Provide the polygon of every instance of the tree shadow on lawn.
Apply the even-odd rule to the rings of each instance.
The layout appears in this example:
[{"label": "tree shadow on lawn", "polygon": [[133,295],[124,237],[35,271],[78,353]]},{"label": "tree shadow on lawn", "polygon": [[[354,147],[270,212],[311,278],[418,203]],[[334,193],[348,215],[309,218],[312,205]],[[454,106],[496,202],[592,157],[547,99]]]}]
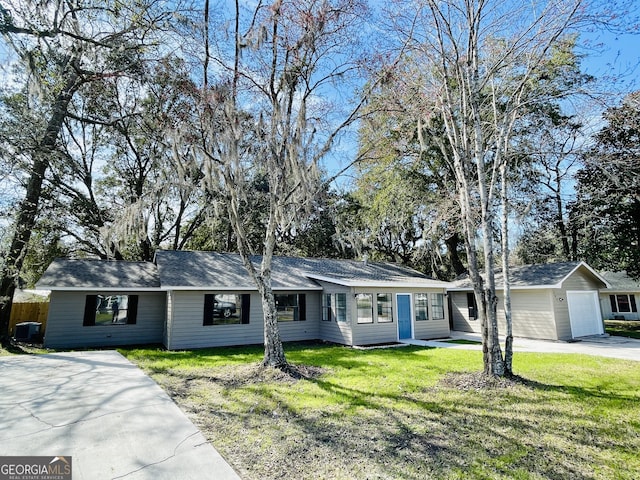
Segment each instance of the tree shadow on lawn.
[{"label": "tree shadow on lawn", "polygon": [[[516,376],[509,388],[464,388],[433,379],[476,374],[466,372],[452,373],[448,365],[436,365],[428,360],[428,349],[413,347],[396,348],[388,359],[382,351],[355,351],[347,347],[308,345],[287,345],[287,355],[299,375],[288,375],[265,369],[258,373],[245,363],[247,358],[261,359],[262,347],[214,349],[184,353],[196,366],[188,369],[164,369],[179,384],[172,396],[195,416],[209,438],[247,478],[277,478],[281,480],[309,478],[396,478],[419,479],[451,476],[455,478],[530,477],[557,478],[608,478],[593,471],[615,472],[625,462],[620,452],[638,451],[638,426],[624,426],[625,404],[634,405],[638,396],[610,393],[603,382],[596,386],[556,385]],[[388,368],[400,368],[413,361],[407,369],[407,383],[377,382]],[[216,397],[207,404],[188,399],[190,390],[208,391],[203,395]],[[224,357],[230,353],[238,356],[229,363],[208,368],[208,360]],[[351,385],[349,371],[353,371],[357,384]],[[640,465],[633,464],[634,472],[640,472]],[[334,376],[341,370],[345,377]],[[424,383],[418,377],[425,372]]]},{"label": "tree shadow on lawn", "polygon": [[[594,478],[591,466],[607,456],[612,445],[609,439],[599,440],[599,430],[595,421],[584,417],[582,409],[557,411],[542,404],[535,393],[568,395],[580,400],[612,398],[603,392],[589,388],[557,386],[520,378],[509,388],[482,389],[467,391],[439,385],[414,392],[385,393],[369,391],[344,385],[321,376],[304,379],[332,396],[339,395],[342,404],[327,410],[301,411],[294,399],[288,403],[280,393],[268,387],[251,390],[248,395],[235,395],[233,401],[241,404],[237,415],[243,423],[265,430],[294,432],[295,443],[282,439],[291,435],[280,434],[279,447],[282,451],[274,453],[290,464],[289,471],[300,473],[300,462],[344,462],[343,469],[356,462],[360,471],[353,478],[376,476],[417,479],[449,473],[473,471],[509,476],[519,469],[549,478]],[[215,410],[208,412],[228,419],[229,412]],[[293,476],[274,474],[273,478],[298,478]],[[225,384],[229,389],[244,388],[236,384]],[[613,396],[620,400],[634,400],[627,396]],[[258,470],[260,459],[252,458]],[[265,470],[259,470],[259,478],[265,476]]]},{"label": "tree shadow on lawn", "polygon": [[[610,438],[601,435],[597,420],[586,418],[582,409],[558,411],[552,407],[546,407],[530,395],[532,390],[565,394],[580,400],[607,400],[638,401],[633,397],[609,394],[590,388],[566,387],[541,383],[520,377],[515,380],[517,385],[501,391],[502,387],[470,392],[452,392],[456,401],[440,402],[451,390],[438,386],[419,393],[377,394],[347,387],[318,379],[313,380],[320,388],[346,396],[353,405],[361,406],[370,411],[380,411],[389,421],[378,425],[387,455],[404,457],[404,464],[421,465],[423,474],[434,467],[464,471],[473,463],[490,466],[488,470],[510,476],[518,468],[528,472],[534,471],[548,478],[593,478],[594,457],[599,449],[601,459],[608,457],[608,451],[615,446]],[[317,424],[306,419],[301,425],[311,436],[320,431],[326,436],[324,423]],[[409,406],[398,411],[389,407],[381,398]],[[343,442],[342,448],[352,448],[341,435],[337,441]],[[406,467],[389,461],[390,466],[402,471]],[[328,435],[329,443],[335,443],[335,436]],[[430,394],[435,394],[434,400],[424,400]],[[495,393],[499,398],[491,398]]]}]

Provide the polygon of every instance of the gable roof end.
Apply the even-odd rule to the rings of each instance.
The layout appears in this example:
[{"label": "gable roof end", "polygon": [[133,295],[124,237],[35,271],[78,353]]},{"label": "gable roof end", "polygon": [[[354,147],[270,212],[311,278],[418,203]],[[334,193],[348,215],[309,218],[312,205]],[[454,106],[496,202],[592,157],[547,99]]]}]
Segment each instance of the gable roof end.
[{"label": "gable roof end", "polygon": [[579,264],[568,276],[574,273],[578,268],[582,267],[586,268],[589,272],[605,285],[605,288],[611,288],[611,285],[608,280],[591,267],[585,262],[581,261]]},{"label": "gable roof end", "polygon": [[[531,289],[554,288],[561,288],[563,282],[580,268],[584,268],[599,281],[605,286],[610,285],[607,281],[585,262],[562,262],[560,263],[538,264],[512,267],[510,271],[510,285],[511,289]],[[456,282],[454,287],[449,290],[469,290],[473,288],[473,282],[467,277]],[[504,283],[501,270],[497,269],[495,273],[496,289],[503,290]]]}]

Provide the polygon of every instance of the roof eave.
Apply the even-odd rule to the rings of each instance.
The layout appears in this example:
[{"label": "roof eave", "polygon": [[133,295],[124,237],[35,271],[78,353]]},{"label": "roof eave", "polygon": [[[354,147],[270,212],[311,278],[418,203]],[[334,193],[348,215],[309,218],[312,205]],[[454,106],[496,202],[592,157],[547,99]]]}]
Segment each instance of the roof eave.
[{"label": "roof eave", "polygon": [[612,287],[610,288],[608,287],[604,289],[601,289],[601,292],[606,294],[613,293],[625,294],[632,293],[636,293],[640,292],[640,287],[634,287],[624,288],[616,287]]},{"label": "roof eave", "polygon": [[38,290],[61,291],[91,291],[114,292],[158,292],[162,291],[161,287],[130,287],[108,286],[82,286],[78,287],[70,286],[65,286],[65,287],[45,285],[42,286],[36,285],[35,289]]},{"label": "roof eave", "polygon": [[[561,284],[559,282],[558,284],[540,285],[521,286],[515,285],[510,285],[510,290],[529,290],[552,289],[557,289],[561,288]],[[467,291],[475,289],[471,286],[467,287],[461,287],[447,288],[447,291]],[[496,286],[496,290],[500,291],[504,290],[504,286]]]},{"label": "roof eave", "polygon": [[[257,287],[253,286],[234,287],[217,285],[185,286],[181,285],[179,286],[164,285],[159,289],[163,291],[208,291],[249,292],[258,291]],[[274,291],[321,291],[323,287],[317,286],[275,286],[271,288]]]},{"label": "roof eave", "polygon": [[448,284],[444,282],[437,281],[415,282],[383,281],[348,280],[313,274],[307,274],[308,278],[353,288],[365,287],[390,288],[439,288],[446,289]]}]

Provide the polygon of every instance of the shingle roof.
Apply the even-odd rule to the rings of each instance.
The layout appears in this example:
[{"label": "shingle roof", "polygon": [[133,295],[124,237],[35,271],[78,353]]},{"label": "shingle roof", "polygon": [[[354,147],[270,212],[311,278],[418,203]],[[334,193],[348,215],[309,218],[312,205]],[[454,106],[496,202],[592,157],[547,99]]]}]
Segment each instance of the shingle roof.
[{"label": "shingle roof", "polygon": [[[155,263],[114,261],[57,259],[51,264],[37,284],[38,289],[58,290],[73,289],[131,290],[150,289],[198,289],[255,290],[256,286],[245,268],[239,255],[213,252],[181,251],[157,251]],[[319,280],[347,286],[365,286],[424,287],[445,288],[452,284],[435,280],[417,271],[393,264],[330,259],[317,259],[274,256],[272,264],[272,287],[276,290],[320,290]],[[261,256],[251,258],[258,269]]]},{"label": "shingle roof", "polygon": [[[605,282],[600,276],[585,263],[577,262],[569,262],[515,266],[510,268],[510,288],[559,287],[562,282],[578,268],[583,267],[593,275],[598,280]],[[465,278],[455,282],[455,289],[469,289],[473,288],[473,284],[469,278]],[[495,276],[496,286],[499,289],[503,288],[504,282],[501,270],[496,270]]]},{"label": "shingle roof", "polygon": [[603,277],[609,282],[610,286],[609,291],[625,292],[636,292],[640,291],[640,281],[634,279],[628,276],[626,272],[622,271],[620,272],[601,272],[602,277]]},{"label": "shingle roof", "polygon": [[[155,260],[159,270],[163,288],[236,289],[255,290],[256,286],[243,264],[240,255],[223,253],[190,251],[157,251]],[[272,288],[281,290],[286,289],[320,289],[318,284],[305,276],[303,272],[295,268],[283,269],[278,257],[274,257],[272,265]],[[260,262],[260,257],[256,257],[252,259],[255,265]]]},{"label": "shingle roof", "polygon": [[[274,289],[319,289],[319,285],[314,280],[323,280],[349,286],[384,285],[391,286],[410,285],[445,288],[449,283],[440,282],[412,269],[392,264],[371,262],[364,263],[358,261],[274,256],[272,262],[272,284]],[[155,254],[163,288],[179,287],[184,288],[232,288],[255,289],[255,285],[243,265],[240,255],[210,252],[172,251],[159,251]],[[262,257],[256,256],[251,259],[257,267]]]},{"label": "shingle roof", "polygon": [[417,286],[446,288],[450,283],[435,280],[413,269],[395,264],[374,262],[366,262],[351,260],[321,259],[289,258],[280,257],[278,261],[286,265],[294,265],[311,278],[322,280],[349,286]]},{"label": "shingle roof", "polygon": [[149,262],[137,262],[90,260],[56,259],[51,264],[37,283],[37,288],[53,290],[82,288],[87,289],[111,289],[126,290],[160,288],[160,282],[156,266]]}]

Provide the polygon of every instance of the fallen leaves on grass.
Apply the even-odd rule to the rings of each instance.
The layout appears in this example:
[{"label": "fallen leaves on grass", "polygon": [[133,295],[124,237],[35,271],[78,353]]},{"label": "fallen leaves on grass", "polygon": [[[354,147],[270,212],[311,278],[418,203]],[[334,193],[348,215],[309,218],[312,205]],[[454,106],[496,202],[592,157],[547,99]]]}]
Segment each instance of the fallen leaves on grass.
[{"label": "fallen leaves on grass", "polygon": [[278,383],[292,384],[302,379],[308,380],[317,378],[326,372],[327,369],[319,367],[304,365],[289,365],[285,370],[281,369],[265,366],[260,363],[253,363],[239,366],[235,365],[222,367],[218,367],[214,369],[195,370],[186,375],[182,375],[185,381],[202,380],[206,380],[228,388],[235,388],[253,384],[269,383],[273,382]]}]

